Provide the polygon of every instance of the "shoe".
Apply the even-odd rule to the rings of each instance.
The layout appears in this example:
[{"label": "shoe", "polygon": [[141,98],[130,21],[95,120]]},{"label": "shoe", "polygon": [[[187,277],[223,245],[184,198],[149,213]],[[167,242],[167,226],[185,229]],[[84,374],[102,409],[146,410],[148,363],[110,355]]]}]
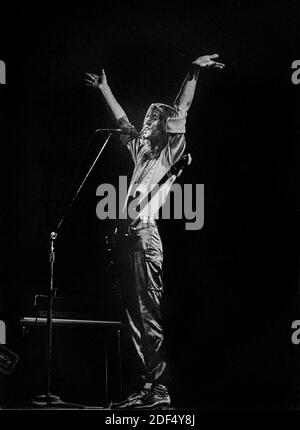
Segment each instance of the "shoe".
[{"label": "shoe", "polygon": [[151,388],[151,384],[150,383],[146,383],[140,390],[136,392],[131,395],[126,399],[120,402],[116,403],[111,403],[109,407],[109,409],[123,409],[132,408],[134,407],[142,404],[142,400],[149,392]]},{"label": "shoe", "polygon": [[134,406],[134,409],[160,409],[169,408],[171,404],[170,397],[168,393],[167,387],[161,384],[153,384],[150,390],[145,396],[141,398],[139,403]]}]

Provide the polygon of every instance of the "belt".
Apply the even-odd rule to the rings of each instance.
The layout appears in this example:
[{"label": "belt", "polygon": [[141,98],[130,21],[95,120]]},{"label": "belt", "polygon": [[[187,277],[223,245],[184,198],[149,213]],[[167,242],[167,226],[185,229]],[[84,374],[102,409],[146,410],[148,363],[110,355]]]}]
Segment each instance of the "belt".
[{"label": "belt", "polygon": [[[152,224],[152,225],[156,226],[156,222],[154,217],[144,216],[140,216],[138,217],[139,223],[137,224],[141,225],[141,224],[145,226],[148,225]],[[134,231],[138,228],[135,226],[130,226],[130,230]],[[137,225],[136,223],[135,225]]]},{"label": "belt", "polygon": [[139,220],[140,219],[142,223],[151,223],[155,224],[155,219],[154,217],[144,216],[139,216]]}]

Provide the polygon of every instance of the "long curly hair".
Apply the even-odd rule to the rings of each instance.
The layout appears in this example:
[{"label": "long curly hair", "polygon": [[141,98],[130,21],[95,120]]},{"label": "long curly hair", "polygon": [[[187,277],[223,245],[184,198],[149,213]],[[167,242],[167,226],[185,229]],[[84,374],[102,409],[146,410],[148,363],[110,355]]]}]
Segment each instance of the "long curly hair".
[{"label": "long curly hair", "polygon": [[161,120],[161,124],[163,140],[161,144],[160,150],[165,147],[165,146],[168,142],[167,128],[166,127],[168,118],[176,116],[176,112],[175,108],[169,105],[162,103],[152,103],[149,107],[145,115],[145,118],[153,112],[153,111],[158,110],[160,114]]},{"label": "long curly hair", "polygon": [[176,115],[176,111],[175,108],[169,105],[161,103],[152,103],[149,107],[146,113],[145,117],[151,113],[152,111],[157,109],[162,115],[163,130],[166,132],[166,127],[167,119]]}]

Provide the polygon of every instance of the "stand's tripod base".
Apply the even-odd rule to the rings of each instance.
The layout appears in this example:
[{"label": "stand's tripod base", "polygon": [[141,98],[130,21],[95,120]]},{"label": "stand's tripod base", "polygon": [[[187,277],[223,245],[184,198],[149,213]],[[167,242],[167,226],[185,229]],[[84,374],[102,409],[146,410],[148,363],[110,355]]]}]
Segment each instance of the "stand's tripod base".
[{"label": "stand's tripod base", "polygon": [[78,408],[83,409],[86,407],[85,406],[77,404],[63,402],[58,396],[49,394],[45,394],[47,395],[41,395],[37,396],[31,400],[31,404],[34,406],[48,408]]}]

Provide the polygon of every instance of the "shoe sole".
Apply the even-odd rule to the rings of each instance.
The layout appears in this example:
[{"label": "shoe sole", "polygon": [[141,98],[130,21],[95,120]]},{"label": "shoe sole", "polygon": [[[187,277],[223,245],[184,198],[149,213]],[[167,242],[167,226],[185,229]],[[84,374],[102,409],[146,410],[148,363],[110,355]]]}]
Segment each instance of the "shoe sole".
[{"label": "shoe sole", "polygon": [[139,406],[132,408],[135,410],[175,410],[175,408],[167,404],[163,405],[159,405],[151,407],[143,406]]}]

